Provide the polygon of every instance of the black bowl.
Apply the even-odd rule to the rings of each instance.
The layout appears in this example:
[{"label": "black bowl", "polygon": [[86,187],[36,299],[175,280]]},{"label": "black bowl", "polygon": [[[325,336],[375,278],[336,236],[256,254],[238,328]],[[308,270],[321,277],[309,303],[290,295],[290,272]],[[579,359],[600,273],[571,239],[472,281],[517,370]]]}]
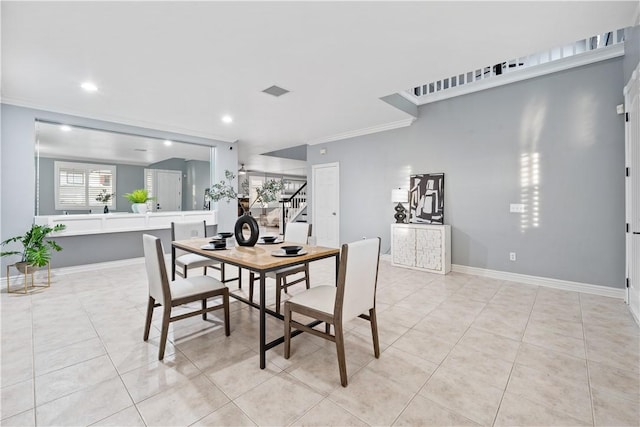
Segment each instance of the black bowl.
[{"label": "black bowl", "polygon": [[297,254],[302,248],[302,246],[282,246],[281,249],[285,251],[286,254]]},{"label": "black bowl", "polygon": [[229,238],[233,236],[233,233],[231,232],[219,232],[218,235],[223,238]]},{"label": "black bowl", "polygon": [[263,236],[262,239],[264,242],[271,243],[276,241],[277,237],[278,236]]},{"label": "black bowl", "polygon": [[212,241],[211,243],[215,249],[227,248],[226,247],[226,242],[224,241]]}]

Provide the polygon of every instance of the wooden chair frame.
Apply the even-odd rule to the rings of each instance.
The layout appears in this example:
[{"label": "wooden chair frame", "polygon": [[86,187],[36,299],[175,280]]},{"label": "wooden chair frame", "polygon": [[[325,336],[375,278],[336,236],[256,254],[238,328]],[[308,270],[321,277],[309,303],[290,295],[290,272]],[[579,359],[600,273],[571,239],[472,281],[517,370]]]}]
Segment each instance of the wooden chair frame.
[{"label": "wooden chair frame", "polygon": [[[309,263],[304,263],[306,264],[297,267],[280,270],[275,270],[276,292],[276,312],[280,314],[281,308],[281,294],[283,290],[288,294],[288,287],[301,282],[306,282],[306,289],[310,289],[309,268]],[[250,272],[249,283],[249,300],[253,303],[254,288],[253,284],[257,278],[254,272]],[[287,282],[287,277],[304,272],[304,276],[291,282]],[[309,223],[307,238],[311,236],[312,230],[312,225]]]},{"label": "wooden chair frame", "polygon": [[[207,275],[207,267],[220,271],[220,275],[222,283],[226,283],[225,276],[225,263],[211,260],[212,264],[203,266],[203,271],[204,275]],[[183,265],[182,271],[179,271],[176,264],[173,269],[178,276],[185,278],[187,278],[187,272],[189,268],[187,265]],[[173,241],[177,240],[175,236],[174,221],[171,224],[171,240]],[[206,221],[203,220],[204,237],[208,237],[206,229]],[[175,281],[175,276],[171,278]],[[199,268],[200,266],[196,267],[191,268]],[[216,265],[213,264],[220,264]]]},{"label": "wooden chair frame", "polygon": [[[329,314],[312,308],[289,301],[285,301],[284,320],[285,329],[284,338],[284,358],[289,360],[291,347],[291,327],[331,341],[335,342],[339,367],[341,384],[344,388],[348,385],[342,312],[344,301],[344,291],[346,283],[346,275],[349,249],[347,244],[342,244],[335,303],[333,314]],[[375,299],[379,266],[380,239],[378,237],[378,261],[376,267],[373,307],[369,309],[369,315],[361,314],[357,317],[370,321],[375,358],[379,358],[380,356]],[[325,323],[325,331],[314,329],[291,318],[293,312],[319,320]],[[332,324],[334,328],[334,336],[330,332]]]},{"label": "wooden chair frame", "polygon": [[[160,306],[164,306],[162,327],[159,350],[159,360],[163,359],[165,351],[169,325],[172,322],[201,314],[204,321],[206,318],[206,313],[215,310],[224,309],[225,336],[230,336],[229,309],[229,292],[226,286],[219,289],[209,291],[195,294],[180,298],[172,299],[168,277],[164,260],[164,255],[160,239],[156,238],[155,242],[156,256],[158,257],[160,268],[161,285],[163,292],[163,302],[158,302],[150,295],[148,300],[145,327],[143,339],[147,341],[149,336],[154,308]],[[203,309],[171,317],[171,312],[174,307],[199,300],[202,304]],[[218,305],[207,307],[207,298],[222,296],[223,302]]]}]

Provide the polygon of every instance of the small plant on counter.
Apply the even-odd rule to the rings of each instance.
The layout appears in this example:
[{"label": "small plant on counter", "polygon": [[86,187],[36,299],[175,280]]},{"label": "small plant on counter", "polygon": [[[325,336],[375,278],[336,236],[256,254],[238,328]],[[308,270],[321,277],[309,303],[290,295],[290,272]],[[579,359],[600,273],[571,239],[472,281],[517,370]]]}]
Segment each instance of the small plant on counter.
[{"label": "small plant on counter", "polygon": [[137,189],[129,193],[125,193],[123,196],[130,202],[134,204],[145,203],[149,200],[155,200],[155,197],[149,197],[148,190],[144,189]]}]

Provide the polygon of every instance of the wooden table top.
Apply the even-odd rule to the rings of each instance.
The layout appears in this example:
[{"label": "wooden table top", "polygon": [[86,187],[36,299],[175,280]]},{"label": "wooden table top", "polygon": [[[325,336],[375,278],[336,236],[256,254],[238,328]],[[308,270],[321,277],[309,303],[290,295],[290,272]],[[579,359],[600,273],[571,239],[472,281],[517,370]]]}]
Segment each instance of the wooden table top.
[{"label": "wooden table top", "polygon": [[[211,237],[176,241],[171,242],[173,247],[204,256],[257,271],[267,271],[301,263],[339,255],[340,250],[336,248],[332,248],[283,242],[278,244],[257,244],[253,247],[241,246],[228,247],[226,250],[207,250],[201,249],[201,246],[209,244]],[[298,245],[303,247],[302,251],[307,251],[307,254],[303,255],[287,257],[277,257],[272,255],[273,251],[277,250],[286,245]]]}]

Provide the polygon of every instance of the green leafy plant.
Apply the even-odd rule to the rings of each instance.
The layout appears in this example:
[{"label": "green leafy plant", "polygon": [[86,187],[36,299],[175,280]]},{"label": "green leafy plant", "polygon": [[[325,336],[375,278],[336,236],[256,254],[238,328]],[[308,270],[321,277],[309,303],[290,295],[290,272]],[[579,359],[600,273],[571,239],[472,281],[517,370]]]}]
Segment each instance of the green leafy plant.
[{"label": "green leafy plant", "polygon": [[53,240],[44,240],[50,233],[60,231],[67,227],[63,224],[56,224],[53,228],[46,225],[34,225],[22,236],[17,236],[7,239],[0,244],[3,246],[15,242],[20,242],[23,246],[23,251],[4,251],[0,252],[0,256],[21,255],[21,262],[25,262],[33,266],[42,267],[48,264],[51,258],[51,250],[59,251],[63,249]]},{"label": "green leafy plant", "polygon": [[[225,178],[217,183],[213,184],[210,189],[208,197],[215,202],[222,200],[228,201],[238,198],[238,194],[235,190],[231,183],[235,178],[235,174],[228,170],[225,170]],[[284,184],[283,180],[269,179],[262,186],[255,188],[257,196],[247,210],[249,210],[256,202],[267,203],[277,201],[280,193],[284,188]],[[249,181],[246,179],[240,184],[244,194],[249,194]]]},{"label": "green leafy plant", "polygon": [[155,197],[149,197],[147,189],[137,189],[129,193],[125,193],[123,196],[130,202],[135,204],[140,203],[145,203],[149,200],[155,200]]}]

